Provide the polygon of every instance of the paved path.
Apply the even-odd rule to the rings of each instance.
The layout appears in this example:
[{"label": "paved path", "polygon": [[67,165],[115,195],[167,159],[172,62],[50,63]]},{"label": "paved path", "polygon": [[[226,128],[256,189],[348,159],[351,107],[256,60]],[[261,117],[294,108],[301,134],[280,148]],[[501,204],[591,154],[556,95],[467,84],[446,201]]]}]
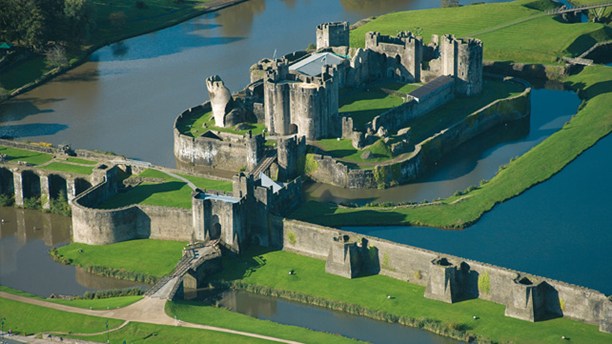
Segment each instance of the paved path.
[{"label": "paved path", "polygon": [[166,300],[157,298],[145,297],[141,300],[131,305],[122,308],[110,310],[92,310],[74,307],[53,303],[47,301],[25,297],[4,292],[0,292],[0,297],[11,300],[67,312],[93,316],[130,321],[160,325],[177,326],[200,329],[238,335],[276,342],[296,344],[297,342],[269,336],[212,326],[196,324],[173,319],[165,313],[164,309]]}]

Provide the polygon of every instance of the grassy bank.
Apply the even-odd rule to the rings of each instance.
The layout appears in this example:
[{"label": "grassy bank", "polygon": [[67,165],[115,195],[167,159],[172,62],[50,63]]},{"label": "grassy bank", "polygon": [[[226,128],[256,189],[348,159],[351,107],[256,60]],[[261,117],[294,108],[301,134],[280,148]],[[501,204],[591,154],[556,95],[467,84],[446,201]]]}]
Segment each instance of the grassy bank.
[{"label": "grassy bank", "polygon": [[[420,225],[447,228],[462,228],[474,222],[497,204],[516,196],[533,186],[551,177],[583,152],[612,131],[612,114],[609,110],[612,106],[612,89],[609,81],[612,77],[612,68],[604,66],[592,66],[584,69],[580,74],[567,78],[567,85],[577,89],[580,96],[584,101],[577,114],[558,131],[520,157],[509,163],[506,168],[501,169],[489,182],[463,195],[456,195],[443,200],[439,204],[415,207],[411,206],[373,206],[354,208],[339,207],[332,204],[309,201],[290,216],[295,218],[330,226],[371,225]],[[312,214],[322,215],[315,218]]]},{"label": "grassy bank", "polygon": [[[137,1],[118,0],[114,1],[92,1],[94,17],[94,29],[88,39],[81,46],[69,48],[68,57],[70,66],[74,66],[81,62],[96,48],[131,37],[174,25],[203,13],[211,7],[231,2],[230,0],[194,0],[186,1],[164,0],[153,0],[141,1],[145,6],[137,6]],[[17,63],[4,72],[0,73],[0,92],[3,88],[10,92],[29,84],[39,82],[45,73],[52,72],[53,68],[45,64],[44,56],[36,54]]]},{"label": "grassy bank", "polygon": [[117,327],[124,321],[63,312],[42,307],[0,298],[0,310],[2,310],[1,316],[5,318],[4,330],[10,329],[17,334],[24,334],[28,335],[51,331],[79,333],[94,333],[105,330],[107,320],[110,329]]},{"label": "grassy bank", "polygon": [[105,310],[125,307],[142,299],[142,296],[137,295],[129,296],[121,296],[105,298],[91,299],[67,299],[45,298],[19,290],[0,285],[0,291],[21,296],[42,300],[49,302],[61,304],[74,307],[96,310]]},{"label": "grassy bank", "polygon": [[[604,24],[590,23],[565,24],[556,20],[551,16],[541,16],[540,6],[532,6],[539,1],[529,0],[520,0],[510,2],[465,6],[457,8],[443,8],[414,11],[398,12],[380,16],[351,32],[351,46],[362,48],[365,44],[365,32],[376,31],[389,35],[395,35],[398,31],[409,30],[420,30],[425,40],[429,40],[432,34],[441,34],[452,33],[459,37],[468,36],[479,38],[484,42],[484,59],[510,62],[551,64],[558,63],[557,58],[563,56],[574,56],[582,52],[578,49],[568,49],[579,39],[584,40],[588,37],[593,41],[600,41],[610,34],[601,34],[601,30],[610,31]],[[534,18],[526,21],[520,21],[525,18]],[[534,39],[533,32],[539,33]]]},{"label": "grassy bank", "polygon": [[[124,321],[59,311],[47,308],[14,301],[0,298],[0,310],[5,321],[4,326],[5,330],[11,329],[13,333],[23,335],[32,335],[52,332],[57,336],[76,338],[88,341],[107,342],[107,338],[113,343],[135,343],[139,342],[154,343],[200,343],[204,342],[209,343],[267,343],[268,341],[237,335],[212,331],[179,327],[155,325],[131,322],[119,330],[110,332],[108,336],[104,333],[108,320],[108,329],[118,328]],[[102,333],[95,335],[83,335],[89,334]]]},{"label": "grassy bank", "polygon": [[113,244],[99,246],[74,243],[61,247],[51,253],[55,259],[63,263],[81,267],[92,273],[107,276],[151,283],[171,272],[181,257],[185,242],[143,239],[127,241]]},{"label": "grassy bank", "polygon": [[[535,323],[504,317],[504,306],[483,300],[472,300],[450,304],[424,298],[424,287],[379,275],[353,279],[347,279],[325,273],[325,262],[291,253],[281,251],[265,252],[252,250],[240,257],[224,257],[224,271],[213,278],[252,287],[262,293],[270,295],[274,294],[359,314],[379,315],[383,319],[399,321],[429,327],[433,330],[463,333],[466,339],[469,335],[490,339],[497,342],[540,343],[558,343],[562,335],[569,337],[573,343],[602,343],[609,342],[612,336],[598,331],[597,326],[561,318]],[[294,270],[296,274],[288,275],[289,270]],[[477,320],[472,319],[474,315],[478,316]]]},{"label": "grassy bank", "polygon": [[167,303],[166,310],[169,315],[174,316],[183,321],[213,326],[217,326],[229,328],[236,330],[283,338],[298,341],[304,343],[355,343],[357,341],[336,335],[319,332],[295,326],[284,325],[266,320],[261,320],[245,315],[220,308],[204,306],[199,302],[178,301],[176,302]]}]

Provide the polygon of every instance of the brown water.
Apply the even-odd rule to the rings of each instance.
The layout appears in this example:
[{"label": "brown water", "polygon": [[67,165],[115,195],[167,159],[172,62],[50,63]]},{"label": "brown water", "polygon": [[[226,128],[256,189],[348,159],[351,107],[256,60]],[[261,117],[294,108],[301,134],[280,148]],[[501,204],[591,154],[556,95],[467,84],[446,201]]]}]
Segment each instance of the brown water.
[{"label": "brown water", "polygon": [[354,22],[365,17],[398,10],[438,7],[441,1],[423,0],[293,0],[277,1],[251,0],[242,4],[214,13],[208,14],[160,31],[126,40],[103,48],[95,52],[87,62],[59,78],[0,106],[0,136],[5,135],[32,140],[71,144],[75,147],[110,151],[167,166],[173,166],[172,145],[172,123],[178,113],[205,100],[204,78],[218,73],[232,91],[236,91],[248,83],[250,65],[263,58],[303,49],[315,40],[315,26],[321,22],[344,20]]},{"label": "brown water", "polygon": [[124,288],[138,285],[137,283],[92,275],[79,268],[59,264],[52,260],[48,252],[53,247],[70,241],[71,218],[45,213],[39,211],[0,207],[0,284],[6,286],[46,297],[51,294],[74,295],[79,295],[89,290]]}]

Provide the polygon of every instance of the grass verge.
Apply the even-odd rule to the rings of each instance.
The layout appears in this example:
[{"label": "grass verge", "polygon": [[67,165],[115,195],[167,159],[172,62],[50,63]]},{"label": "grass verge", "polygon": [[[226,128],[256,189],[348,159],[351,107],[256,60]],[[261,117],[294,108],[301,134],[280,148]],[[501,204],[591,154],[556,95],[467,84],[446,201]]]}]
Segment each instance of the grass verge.
[{"label": "grass verge", "polygon": [[183,248],[186,242],[144,239],[142,240],[134,240],[101,246],[72,243],[52,251],[52,256],[57,260],[65,264],[75,265],[83,268],[92,273],[111,277],[151,283],[171,272],[181,257]]},{"label": "grass verge", "polygon": [[47,162],[52,159],[52,155],[45,153],[38,152],[34,151],[24,150],[10,147],[0,146],[0,154],[7,154],[7,161],[23,161],[33,165],[39,165]]},{"label": "grass verge", "polygon": [[[559,22],[551,16],[542,16],[510,26],[499,26],[505,23],[512,23],[520,19],[541,14],[540,10],[527,7],[534,0],[520,0],[510,2],[486,4],[448,8],[442,8],[414,11],[398,12],[380,16],[351,32],[351,46],[362,48],[365,44],[365,32],[376,31],[389,35],[395,35],[398,31],[422,29],[422,37],[428,39],[433,34],[441,34],[452,33],[459,37],[474,36],[483,40],[484,46],[484,58],[488,60],[509,61],[520,63],[556,64],[559,56],[573,55],[566,50],[579,37],[602,29],[606,25],[595,23],[583,23],[567,24]],[[473,35],[474,33],[483,32],[496,27],[501,28],[486,33]],[[533,38],[533,32],[538,32],[537,39]]]},{"label": "grass verge", "polygon": [[43,332],[54,331],[69,333],[94,333],[105,330],[107,320],[109,328],[114,328],[119,326],[124,321],[70,313],[0,298],[0,308],[5,319],[4,330],[12,329],[13,333],[29,335],[35,334]]},{"label": "grass verge", "polygon": [[[424,287],[379,275],[352,279],[348,279],[325,273],[325,262],[320,260],[282,251],[267,252],[255,250],[251,250],[241,257],[224,257],[224,271],[212,277],[264,294],[280,296],[359,314],[365,314],[389,321],[398,321],[419,326],[427,326],[431,330],[449,333],[463,333],[465,338],[470,335],[499,342],[538,343],[558,343],[562,335],[569,337],[573,343],[605,343],[612,339],[612,335],[599,332],[597,326],[562,318],[533,323],[503,316],[505,306],[478,299],[451,304],[424,298]],[[472,315],[478,315],[478,319],[474,320]],[[295,274],[286,274],[293,269]]]}]

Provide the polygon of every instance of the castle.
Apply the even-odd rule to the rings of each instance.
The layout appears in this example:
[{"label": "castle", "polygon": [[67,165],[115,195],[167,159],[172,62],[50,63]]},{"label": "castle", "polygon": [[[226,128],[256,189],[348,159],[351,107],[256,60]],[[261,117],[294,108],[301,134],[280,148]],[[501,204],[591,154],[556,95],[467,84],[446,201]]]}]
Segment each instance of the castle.
[{"label": "castle", "polygon": [[[74,193],[70,176],[65,181],[71,202],[74,242],[103,244],[139,238],[167,239],[218,243],[232,253],[240,253],[249,245],[267,246],[325,259],[327,272],[349,278],[372,274],[382,274],[423,286],[426,297],[452,303],[476,297],[506,305],[506,316],[532,321],[567,316],[598,324],[601,331],[612,332],[612,302],[604,295],[596,291],[474,261],[364,236],[357,240],[354,233],[282,218],[300,204],[302,191],[301,176],[305,172],[315,180],[323,179],[345,187],[375,187],[381,183],[408,180],[446,151],[504,121],[517,120],[529,115],[529,86],[518,96],[497,101],[471,114],[468,119],[430,137],[408,157],[394,164],[378,165],[370,170],[352,169],[330,157],[314,154],[307,169],[307,143],[326,138],[348,138],[355,148],[362,148],[392,133],[399,137],[407,133],[406,122],[424,116],[456,97],[474,96],[483,91],[483,44],[476,39],[458,39],[451,35],[435,36],[427,46],[420,37],[406,31],[392,37],[373,32],[366,33],[365,49],[349,49],[349,23],[328,23],[317,26],[317,52],[293,52],[279,59],[259,61],[251,70],[251,84],[233,95],[218,75],[205,79],[211,100],[182,112],[174,123],[174,152],[180,170],[232,171],[232,194],[221,194],[193,188],[190,209],[135,204],[115,209],[101,209],[100,204],[122,191],[125,176],[144,168],[133,162],[121,161],[99,165],[90,180],[92,187]],[[339,90],[346,87],[365,87],[372,82],[391,79],[401,82],[423,82],[423,86],[411,92],[401,105],[379,114],[362,126],[355,125],[353,119],[339,114]],[[0,190],[13,188],[18,203],[30,190],[24,189],[23,178],[39,178],[40,194],[52,196],[55,186],[46,175],[39,176],[28,168],[12,170],[0,169],[3,179],[13,178],[12,183],[0,183]],[[212,122],[201,135],[188,134],[186,129],[205,114],[209,114]],[[253,123],[263,123],[266,132],[256,135],[251,128]],[[181,281],[197,288],[200,280]]]},{"label": "castle", "polygon": [[[274,161],[269,166],[273,172],[288,168],[293,171],[297,168],[280,163],[304,161],[304,156],[290,156],[295,153],[305,154],[305,150],[286,150],[265,148],[265,140],[276,140],[293,135],[305,138],[308,143],[323,139],[338,138],[351,140],[353,148],[360,149],[395,134],[403,141],[391,147],[393,153],[399,155],[408,149],[403,131],[409,121],[424,115],[458,97],[478,95],[483,89],[483,46],[481,41],[474,39],[458,39],[451,35],[433,36],[429,44],[425,45],[422,38],[408,32],[401,32],[394,37],[368,31],[365,38],[365,48],[353,49],[349,47],[350,30],[348,22],[322,23],[316,30],[316,52],[297,51],[276,59],[262,59],[251,68],[251,83],[233,96],[219,76],[209,77],[205,82],[211,100],[180,114],[175,123],[174,151],[178,167],[195,172],[219,170],[254,172],[267,157],[273,156]],[[339,93],[342,88],[367,88],[369,84],[380,80],[391,80],[402,83],[425,83],[422,87],[410,92],[401,106],[380,114],[365,124],[355,125],[352,117],[339,115]],[[309,177],[345,187],[373,188],[411,180],[425,168],[411,168],[411,172],[397,180],[378,180],[371,174],[357,178],[363,182],[356,183],[344,182],[359,174],[359,170],[341,168],[328,168],[324,175],[344,174],[333,178],[310,175]],[[207,128],[204,134],[194,137],[178,129],[196,117],[211,112],[216,128]],[[224,130],[224,128],[241,128],[244,123],[262,123],[265,128],[261,135],[243,130]],[[271,174],[268,168],[261,171],[277,179],[277,173]],[[516,118],[499,118],[496,123]],[[344,163],[335,161],[336,166]]]}]

